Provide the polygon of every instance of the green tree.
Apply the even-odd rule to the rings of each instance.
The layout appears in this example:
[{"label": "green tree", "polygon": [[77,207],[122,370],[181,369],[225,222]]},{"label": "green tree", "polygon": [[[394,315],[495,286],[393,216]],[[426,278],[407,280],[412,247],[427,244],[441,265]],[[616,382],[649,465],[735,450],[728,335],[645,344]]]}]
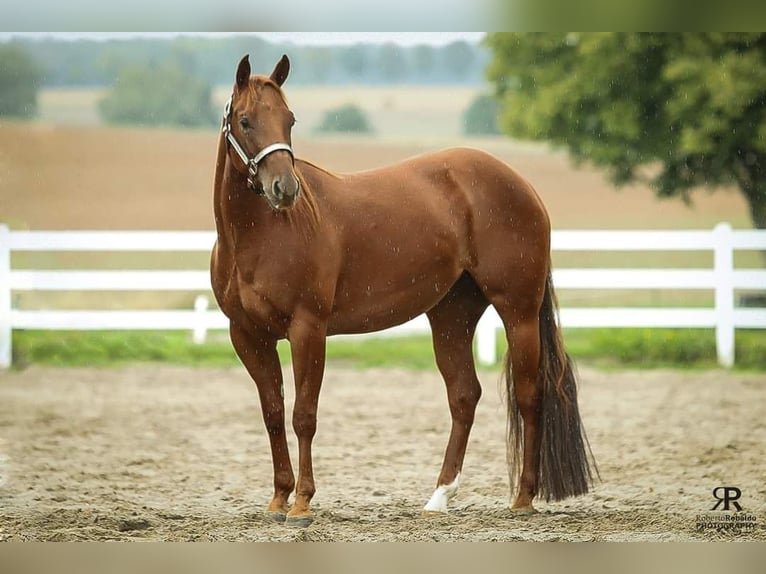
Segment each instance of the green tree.
[{"label": "green tree", "polygon": [[109,123],[192,127],[216,125],[217,115],[211,104],[211,87],[202,80],[186,73],[176,63],[167,63],[160,66],[150,67],[128,67],[123,70],[110,93],[99,104],[99,110],[104,120]]},{"label": "green tree", "polygon": [[40,72],[34,62],[24,50],[12,44],[0,44],[0,116],[9,116],[27,118],[34,116],[37,111],[37,92],[40,82]]},{"label": "green tree", "polygon": [[463,133],[469,135],[490,135],[499,134],[497,101],[493,95],[487,94],[478,94],[473,100],[463,114]]},{"label": "green tree", "polygon": [[321,122],[315,129],[320,132],[371,133],[372,129],[366,115],[363,110],[356,105],[352,104],[346,104],[326,111]]},{"label": "green tree", "polygon": [[755,228],[766,228],[766,34],[758,33],[568,33],[495,33],[486,37],[493,56],[487,72],[502,103],[501,126],[513,136],[545,140],[566,147],[577,161],[587,160],[606,168],[612,180],[619,185],[638,180],[649,182],[660,196],[679,196],[688,202],[692,188],[736,185],[748,203]]}]

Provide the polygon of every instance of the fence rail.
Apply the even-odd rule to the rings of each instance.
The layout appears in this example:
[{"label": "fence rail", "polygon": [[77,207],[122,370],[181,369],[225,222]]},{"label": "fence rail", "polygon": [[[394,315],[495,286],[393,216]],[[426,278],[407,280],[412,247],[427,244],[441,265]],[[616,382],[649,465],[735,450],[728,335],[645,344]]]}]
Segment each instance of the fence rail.
[{"label": "fence rail", "polygon": [[[119,231],[12,231],[0,224],[0,367],[10,366],[13,329],[81,330],[160,329],[193,331],[195,341],[203,341],[207,330],[227,328],[228,322],[218,310],[208,310],[209,275],[207,270],[110,270],[86,271],[13,269],[11,254],[21,252],[209,252],[216,236],[211,232]],[[766,291],[766,271],[734,269],[734,250],[766,250],[766,231],[734,231],[724,222],[710,231],[554,231],[552,238],[552,251],[713,251],[714,267],[698,269],[561,269],[553,271],[556,289],[656,289],[711,290],[715,293],[714,306],[706,308],[566,308],[561,310],[561,324],[566,327],[698,327],[715,329],[719,364],[727,367],[735,363],[734,334],[737,328],[766,329],[766,308],[739,308],[735,306],[735,291],[745,289]],[[13,308],[13,293],[19,291],[97,291],[183,291],[199,293],[194,310],[127,311],[98,310],[25,310]],[[502,324],[498,315],[490,309],[480,321],[476,339],[476,351],[479,362],[490,364],[496,362],[495,337]],[[421,316],[406,324],[377,334],[352,336],[392,336],[430,331],[427,320]]]}]

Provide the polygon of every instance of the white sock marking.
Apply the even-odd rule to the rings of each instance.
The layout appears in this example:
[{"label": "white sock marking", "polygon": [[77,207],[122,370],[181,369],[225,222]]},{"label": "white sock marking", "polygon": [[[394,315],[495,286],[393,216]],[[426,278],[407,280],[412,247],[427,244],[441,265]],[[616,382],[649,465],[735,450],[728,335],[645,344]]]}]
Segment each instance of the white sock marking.
[{"label": "white sock marking", "polygon": [[458,493],[460,473],[458,473],[453,482],[447,485],[441,485],[436,488],[432,496],[424,508],[424,511],[433,512],[441,512],[446,513],[449,500],[453,498]]}]

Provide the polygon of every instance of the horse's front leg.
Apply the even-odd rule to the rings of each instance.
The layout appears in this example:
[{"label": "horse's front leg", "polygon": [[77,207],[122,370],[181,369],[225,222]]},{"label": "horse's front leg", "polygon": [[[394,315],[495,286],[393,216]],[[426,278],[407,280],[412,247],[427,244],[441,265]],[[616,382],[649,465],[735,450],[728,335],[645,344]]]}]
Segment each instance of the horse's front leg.
[{"label": "horse's front leg", "polygon": [[313,514],[310,509],[310,502],[315,492],[311,449],[312,441],[316,431],[318,401],[324,370],[327,326],[326,322],[309,313],[296,314],[288,333],[290,342],[296,393],[293,414],[293,427],[298,439],[299,457],[299,468],[295,499],[292,508],[287,516],[287,523],[299,526],[308,526],[313,520]]},{"label": "horse's front leg", "polygon": [[264,422],[271,445],[274,477],[274,495],[266,510],[276,521],[284,521],[289,508],[288,499],[294,488],[295,482],[286,439],[282,372],[276,348],[276,340],[270,337],[262,337],[240,328],[232,322],[230,328],[230,336],[235,350],[256,384],[258,390]]}]

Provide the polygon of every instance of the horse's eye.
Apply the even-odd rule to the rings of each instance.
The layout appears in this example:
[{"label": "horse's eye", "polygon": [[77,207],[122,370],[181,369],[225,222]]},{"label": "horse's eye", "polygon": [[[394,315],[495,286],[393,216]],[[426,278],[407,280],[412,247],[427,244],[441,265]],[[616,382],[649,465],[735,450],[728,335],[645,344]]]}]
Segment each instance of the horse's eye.
[{"label": "horse's eye", "polygon": [[248,118],[244,117],[239,120],[239,123],[241,127],[241,128],[246,130],[250,128],[251,126],[249,121]]},{"label": "horse's eye", "polygon": [[294,115],[291,114],[290,119],[290,123],[291,127],[295,125],[296,121],[297,121]]}]

